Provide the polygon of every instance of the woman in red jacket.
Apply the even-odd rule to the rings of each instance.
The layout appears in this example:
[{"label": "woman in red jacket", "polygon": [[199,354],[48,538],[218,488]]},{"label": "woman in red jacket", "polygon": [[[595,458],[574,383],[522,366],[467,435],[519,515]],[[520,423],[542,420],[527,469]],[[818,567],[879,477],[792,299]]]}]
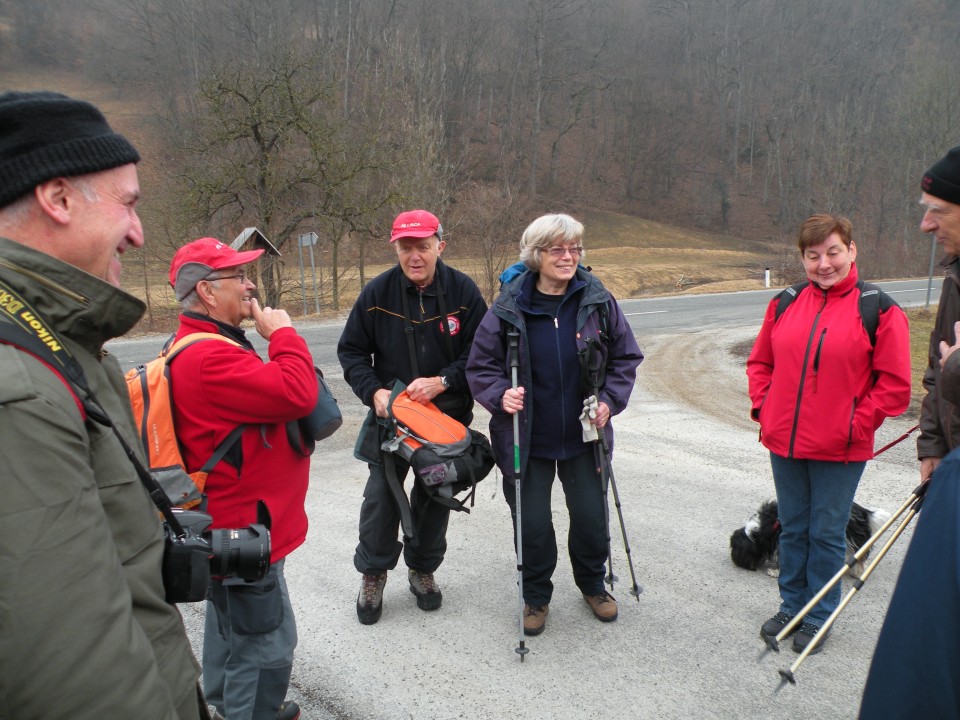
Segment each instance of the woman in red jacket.
[{"label": "woman in red jacket", "polygon": [[[860,317],[861,284],[855,263],[857,252],[849,219],[820,213],[802,223],[797,241],[808,282],[778,318],[779,295],[771,301],[747,363],[752,418],[760,423],[761,441],[770,453],[781,527],[779,549],[781,605],[776,615],[762,625],[761,636],[775,637],[845,563],[845,529],[856,489],[867,460],[873,457],[874,433],[885,418],[905,412],[910,398],[910,354],[908,321],[900,306],[882,292],[875,344]],[[794,639],[793,650],[801,653],[840,602],[841,588],[839,582],[804,618]]]}]

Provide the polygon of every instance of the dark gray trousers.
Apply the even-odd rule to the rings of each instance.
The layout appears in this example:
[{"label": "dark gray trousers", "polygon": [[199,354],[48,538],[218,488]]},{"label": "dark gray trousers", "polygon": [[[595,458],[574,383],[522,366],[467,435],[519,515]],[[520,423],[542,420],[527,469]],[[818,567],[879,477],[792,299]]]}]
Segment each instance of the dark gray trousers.
[{"label": "dark gray trousers", "polygon": [[[408,543],[398,540],[400,524],[400,512],[396,500],[390,491],[383,466],[368,463],[369,473],[359,518],[359,542],[356,548],[354,561],[357,571],[366,574],[376,574],[395,569],[402,551],[407,566],[418,571],[432,573],[441,565],[446,549],[446,533],[450,509],[432,500],[416,481],[409,495],[414,534]],[[396,465],[398,481],[403,484],[410,466],[400,459],[392,458]]]}]

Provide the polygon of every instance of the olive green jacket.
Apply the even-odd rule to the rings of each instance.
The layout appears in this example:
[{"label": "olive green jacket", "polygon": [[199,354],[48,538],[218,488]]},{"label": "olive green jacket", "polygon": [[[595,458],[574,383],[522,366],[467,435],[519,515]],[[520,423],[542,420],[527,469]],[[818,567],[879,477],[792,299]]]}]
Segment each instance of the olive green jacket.
[{"label": "olive green jacket", "polygon": [[[66,719],[141,718],[180,720],[200,718],[197,690],[198,670],[177,608],[165,602],[161,574],[163,535],[158,513],[112,432],[92,421],[84,421],[75,398],[61,378],[29,353],[0,343],[0,718]],[[0,279],[44,317],[82,367],[93,393],[132,446],[138,447],[123,376],[117,361],[102,350],[103,343],[128,331],[143,314],[142,302],[105,282],[49,256],[0,237]]]}]

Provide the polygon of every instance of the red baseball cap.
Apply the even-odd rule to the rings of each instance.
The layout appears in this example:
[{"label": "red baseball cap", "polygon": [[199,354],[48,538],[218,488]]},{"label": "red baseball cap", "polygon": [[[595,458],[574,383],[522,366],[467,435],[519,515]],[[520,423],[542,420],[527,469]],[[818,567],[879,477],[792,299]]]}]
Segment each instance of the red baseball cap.
[{"label": "red baseball cap", "polygon": [[392,243],[401,238],[425,238],[437,235],[442,241],[442,227],[437,217],[428,211],[418,209],[400,213],[394,221],[390,241]]},{"label": "red baseball cap", "polygon": [[178,301],[183,299],[193,291],[197,284],[215,270],[243,265],[257,259],[264,253],[263,249],[240,252],[236,251],[227,244],[214,238],[207,237],[195,240],[179,248],[172,259],[169,274],[169,280]]}]

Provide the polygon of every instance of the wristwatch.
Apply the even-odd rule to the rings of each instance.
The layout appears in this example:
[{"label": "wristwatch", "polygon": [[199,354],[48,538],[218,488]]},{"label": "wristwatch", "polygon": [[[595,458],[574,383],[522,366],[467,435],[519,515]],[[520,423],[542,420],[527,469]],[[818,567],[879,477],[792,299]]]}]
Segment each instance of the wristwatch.
[{"label": "wristwatch", "polygon": [[446,376],[439,376],[440,381],[444,388],[447,389],[449,388],[449,382]]}]

